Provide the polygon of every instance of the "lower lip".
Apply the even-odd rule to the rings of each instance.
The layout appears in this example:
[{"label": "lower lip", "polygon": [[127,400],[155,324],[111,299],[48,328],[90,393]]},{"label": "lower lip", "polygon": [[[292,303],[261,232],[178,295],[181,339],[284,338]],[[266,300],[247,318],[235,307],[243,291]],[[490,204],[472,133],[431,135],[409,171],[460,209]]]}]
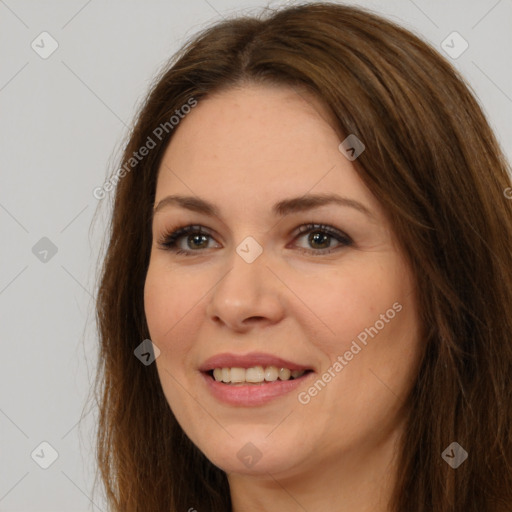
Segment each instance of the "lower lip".
[{"label": "lower lip", "polygon": [[315,373],[309,372],[296,379],[285,381],[277,380],[273,382],[267,382],[263,384],[232,385],[219,382],[208,374],[201,373],[210,391],[214,397],[223,402],[232,405],[249,407],[263,405],[277,398],[293,391],[307,379]]}]

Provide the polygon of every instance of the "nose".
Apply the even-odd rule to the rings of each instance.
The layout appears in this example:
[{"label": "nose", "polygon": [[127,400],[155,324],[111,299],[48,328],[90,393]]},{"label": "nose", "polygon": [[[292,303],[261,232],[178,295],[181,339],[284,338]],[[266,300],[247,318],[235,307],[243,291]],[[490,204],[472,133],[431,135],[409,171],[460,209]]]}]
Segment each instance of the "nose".
[{"label": "nose", "polygon": [[276,276],[275,269],[270,269],[268,258],[265,257],[265,251],[255,260],[249,264],[237,252],[233,250],[233,256],[229,259],[228,268],[213,288],[206,310],[207,315],[213,322],[239,332],[245,331],[257,325],[266,326],[279,322],[284,315],[284,301],[282,295],[285,289],[282,283]]}]

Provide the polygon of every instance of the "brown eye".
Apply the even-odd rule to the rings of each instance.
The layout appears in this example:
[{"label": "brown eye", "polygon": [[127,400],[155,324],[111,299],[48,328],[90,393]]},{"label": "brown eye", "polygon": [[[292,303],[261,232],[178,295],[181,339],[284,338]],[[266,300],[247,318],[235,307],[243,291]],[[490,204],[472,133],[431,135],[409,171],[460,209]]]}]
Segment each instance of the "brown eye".
[{"label": "brown eye", "polygon": [[[344,233],[330,226],[315,224],[308,224],[299,227],[295,240],[306,237],[309,248],[301,248],[302,252],[317,255],[324,255],[348,246],[352,245],[353,241]],[[197,225],[188,225],[169,232],[164,234],[159,242],[159,246],[163,249],[182,255],[191,255],[198,254],[204,249],[208,249],[208,241],[213,239],[210,233],[201,226]],[[186,240],[186,247],[182,248],[181,240]],[[339,245],[332,247],[333,239]]]},{"label": "brown eye", "polygon": [[[207,248],[208,238],[211,238],[211,235],[202,229],[202,226],[191,226],[181,227],[173,231],[164,234],[159,243],[160,247],[166,250],[172,251],[178,254],[190,255],[191,253],[198,252],[202,249]],[[184,249],[180,248],[181,239],[186,239],[187,247]]]},{"label": "brown eye", "polygon": [[[310,224],[299,227],[299,234],[296,239],[301,238],[307,235],[307,245],[313,249],[302,249],[307,253],[320,255],[330,253],[340,248],[349,246],[353,244],[353,241],[344,233],[330,226],[313,224]],[[338,242],[338,246],[334,248],[331,247],[331,243],[333,239]]]}]

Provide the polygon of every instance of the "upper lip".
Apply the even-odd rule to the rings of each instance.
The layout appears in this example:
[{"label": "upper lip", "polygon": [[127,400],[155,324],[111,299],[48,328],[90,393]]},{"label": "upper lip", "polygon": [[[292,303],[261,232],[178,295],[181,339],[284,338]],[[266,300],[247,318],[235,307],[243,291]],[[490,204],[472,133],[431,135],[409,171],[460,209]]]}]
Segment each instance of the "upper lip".
[{"label": "upper lip", "polygon": [[292,370],[311,370],[310,366],[305,365],[294,362],[269,354],[258,352],[253,352],[246,354],[221,353],[209,358],[200,366],[199,370],[203,372],[207,372],[217,368],[231,368],[236,367],[245,369],[256,366],[275,366],[279,368],[286,368]]}]

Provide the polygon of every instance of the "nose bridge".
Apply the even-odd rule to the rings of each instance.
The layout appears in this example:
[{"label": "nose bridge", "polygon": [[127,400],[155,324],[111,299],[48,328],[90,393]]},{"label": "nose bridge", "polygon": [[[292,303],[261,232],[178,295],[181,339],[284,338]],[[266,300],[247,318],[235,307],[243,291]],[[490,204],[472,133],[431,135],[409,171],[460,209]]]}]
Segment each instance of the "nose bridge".
[{"label": "nose bridge", "polygon": [[229,268],[214,288],[208,306],[208,312],[209,316],[233,327],[239,326],[246,320],[250,318],[260,318],[275,321],[281,314],[281,302],[279,298],[279,287],[273,274],[267,267],[269,263],[267,255],[256,241],[246,239],[236,247],[228,261]]}]

